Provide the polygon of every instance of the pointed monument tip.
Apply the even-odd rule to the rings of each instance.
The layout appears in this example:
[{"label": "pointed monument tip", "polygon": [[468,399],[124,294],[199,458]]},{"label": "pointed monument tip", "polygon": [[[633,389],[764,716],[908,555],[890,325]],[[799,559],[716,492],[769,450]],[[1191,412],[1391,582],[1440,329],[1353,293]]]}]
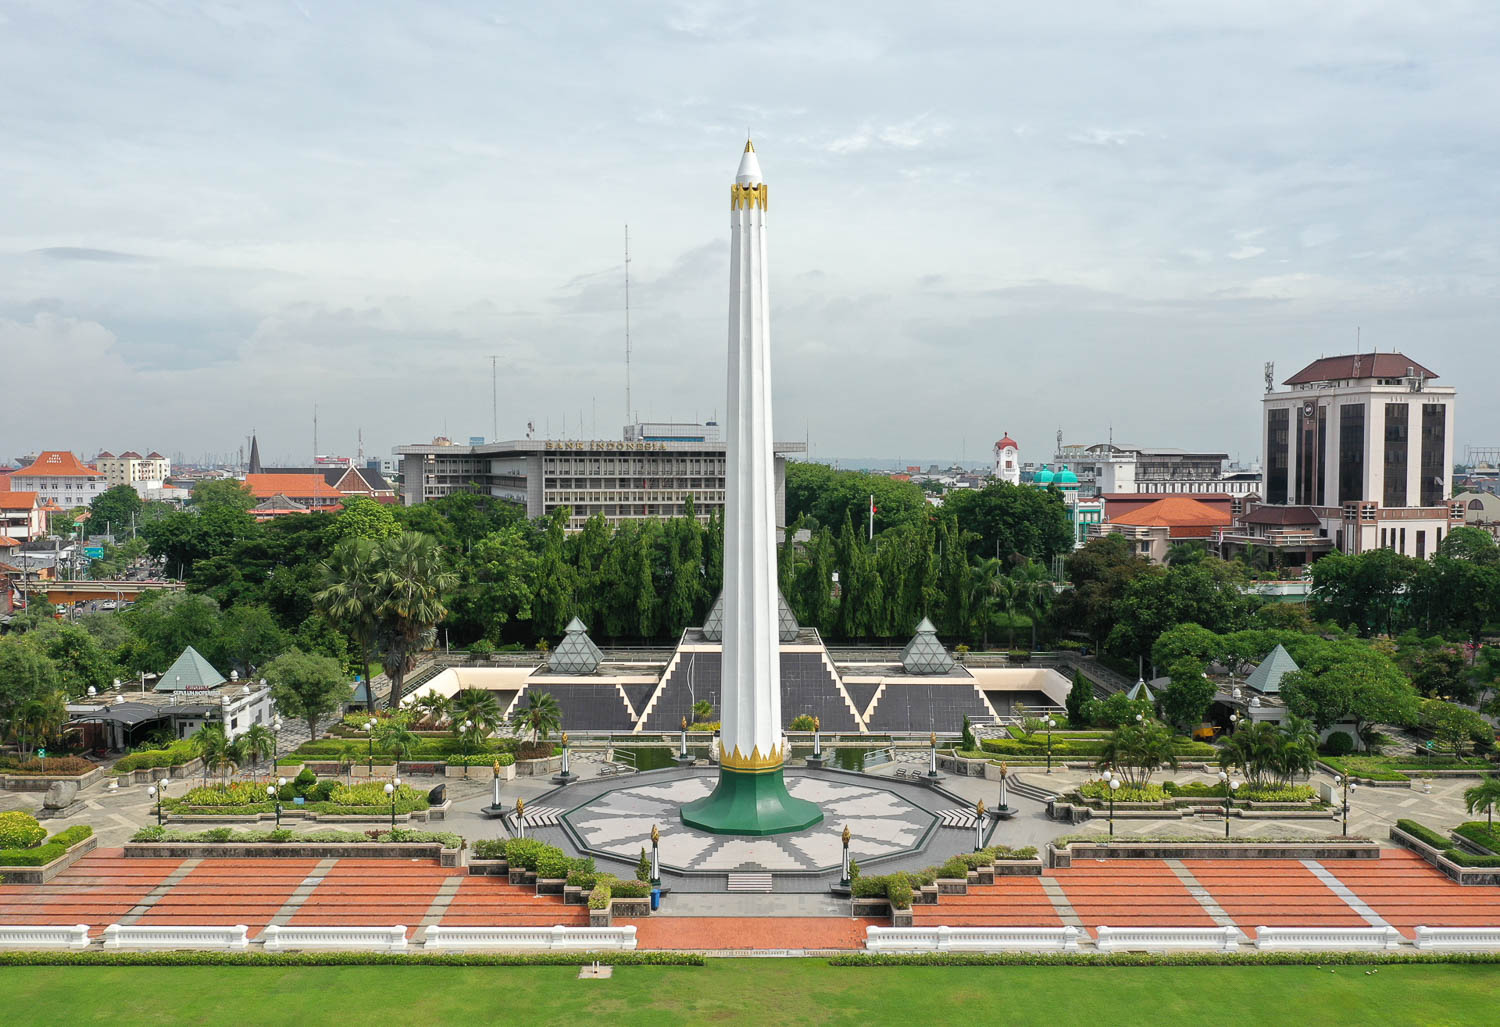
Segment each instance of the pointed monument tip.
[{"label": "pointed monument tip", "polygon": [[751,142],[748,140],[736,173],[736,184],[741,185],[753,184],[758,186],[763,181],[757,155]]},{"label": "pointed monument tip", "polygon": [[747,141],[743,152],[749,153],[756,151],[753,145],[753,141],[747,138]]}]

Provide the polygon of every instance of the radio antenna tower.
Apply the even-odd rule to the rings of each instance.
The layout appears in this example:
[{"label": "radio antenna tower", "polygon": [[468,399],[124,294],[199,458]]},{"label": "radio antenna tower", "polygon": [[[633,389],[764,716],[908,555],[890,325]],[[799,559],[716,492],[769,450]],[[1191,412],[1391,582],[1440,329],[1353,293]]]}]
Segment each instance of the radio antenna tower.
[{"label": "radio antenna tower", "polygon": [[491,355],[492,371],[492,434],[490,440],[493,444],[498,438],[498,413],[497,390],[497,355]]},{"label": "radio antenna tower", "polygon": [[626,424],[633,423],[631,389],[631,353],[629,267],[630,262],[629,247],[629,226],[625,224],[624,280],[625,316],[625,385],[626,407]]}]

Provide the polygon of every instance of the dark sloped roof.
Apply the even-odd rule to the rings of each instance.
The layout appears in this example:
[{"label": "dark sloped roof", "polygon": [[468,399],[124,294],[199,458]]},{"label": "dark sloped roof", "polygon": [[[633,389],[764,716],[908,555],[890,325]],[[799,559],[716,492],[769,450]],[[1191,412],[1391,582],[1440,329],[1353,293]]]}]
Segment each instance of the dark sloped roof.
[{"label": "dark sloped roof", "polygon": [[1397,378],[1406,376],[1408,367],[1416,374],[1426,378],[1437,378],[1437,374],[1400,353],[1363,353],[1320,358],[1285,380],[1284,384],[1293,385],[1344,379],[1383,378]]},{"label": "dark sloped roof", "polygon": [[1279,525],[1316,525],[1320,523],[1318,516],[1309,506],[1290,506],[1264,505],[1256,507],[1241,518],[1241,523],[1248,524]]}]

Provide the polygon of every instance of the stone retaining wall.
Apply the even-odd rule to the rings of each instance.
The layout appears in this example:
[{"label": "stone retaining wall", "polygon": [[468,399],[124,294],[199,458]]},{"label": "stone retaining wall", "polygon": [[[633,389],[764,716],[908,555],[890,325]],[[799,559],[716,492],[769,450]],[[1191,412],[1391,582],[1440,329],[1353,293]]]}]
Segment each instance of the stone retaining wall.
[{"label": "stone retaining wall", "polygon": [[447,849],[439,842],[361,843],[355,842],[263,843],[229,842],[221,843],[199,842],[126,842],[123,855],[128,858],[237,858],[282,857],[312,859],[337,858],[376,858],[399,859],[429,858],[446,867],[463,866],[464,849]]},{"label": "stone retaining wall", "polygon": [[153,785],[164,776],[171,780],[178,780],[200,775],[203,771],[203,762],[201,757],[195,757],[179,766],[146,768],[129,771],[115,775],[115,780],[123,786],[128,784],[141,785]]},{"label": "stone retaining wall", "polygon": [[1116,859],[1378,859],[1380,846],[1372,839],[1331,839],[1327,842],[1228,842],[1124,841],[1111,845],[1075,841],[1060,848],[1051,842],[1047,847],[1047,865],[1056,868],[1072,867],[1074,861]]},{"label": "stone retaining wall", "polygon": [[1450,879],[1461,885],[1467,886],[1500,885],[1500,868],[1490,867],[1465,867],[1450,860],[1439,850],[1416,837],[1393,825],[1389,830],[1389,837],[1398,844],[1416,853]]},{"label": "stone retaining wall", "polygon": [[0,789],[18,792],[45,792],[53,782],[77,782],[80,791],[100,781],[105,774],[103,767],[96,767],[80,775],[39,775],[8,773],[0,774]]}]

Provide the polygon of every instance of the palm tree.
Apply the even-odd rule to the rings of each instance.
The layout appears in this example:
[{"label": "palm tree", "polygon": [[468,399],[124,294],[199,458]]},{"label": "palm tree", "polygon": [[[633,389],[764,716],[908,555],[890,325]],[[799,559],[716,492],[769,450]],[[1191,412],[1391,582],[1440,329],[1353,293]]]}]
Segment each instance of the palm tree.
[{"label": "palm tree", "polygon": [[1206,546],[1203,542],[1189,541],[1170,544],[1165,558],[1167,565],[1178,566],[1184,566],[1200,562],[1207,554]]},{"label": "palm tree", "polygon": [[1282,748],[1281,734],[1273,723],[1263,721],[1245,725],[1224,739],[1220,754],[1220,765],[1226,769],[1239,768],[1253,788],[1266,788],[1268,775],[1276,772]]},{"label": "palm tree", "polygon": [[518,707],[511,719],[514,727],[532,732],[532,744],[534,748],[554,731],[559,729],[561,722],[561,712],[556,700],[550,693],[528,691],[528,705],[523,708]]},{"label": "palm tree", "polygon": [[412,708],[421,714],[423,723],[436,727],[444,720],[451,717],[451,702],[448,697],[434,691],[430,691],[418,697],[412,704]]},{"label": "palm tree", "polygon": [[1107,738],[1096,767],[1116,771],[1130,787],[1140,788],[1145,786],[1154,772],[1164,765],[1176,770],[1178,763],[1170,731],[1158,721],[1152,719],[1136,724],[1127,724],[1117,729]]},{"label": "palm tree", "polygon": [[970,610],[977,619],[981,628],[981,648],[988,649],[987,634],[996,610],[1005,606],[1008,600],[1007,593],[1012,591],[1010,579],[1005,576],[1002,561],[995,558],[982,558],[975,564],[970,578],[971,586]]},{"label": "palm tree", "polygon": [[390,710],[399,709],[405,675],[414,666],[417,653],[432,641],[436,626],[448,613],[442,596],[456,586],[459,577],[445,565],[442,550],[432,538],[417,532],[405,531],[378,546],[378,569],[374,576],[375,593],[379,601],[375,609],[376,635],[386,672],[391,677]]},{"label": "palm tree", "polygon": [[257,768],[259,760],[263,758],[270,758],[274,751],[274,737],[270,730],[262,724],[254,724],[243,733],[238,740],[243,746],[244,753],[248,758],[253,769]]},{"label": "palm tree", "polygon": [[379,566],[379,548],[367,539],[350,538],[344,541],[334,550],[329,559],[317,566],[323,586],[313,597],[318,610],[348,634],[360,651],[367,696],[367,710],[372,713],[376,710],[370,674],[370,666],[377,624],[378,596],[376,589],[376,576]]},{"label": "palm tree", "polygon": [[380,748],[391,752],[398,762],[408,759],[413,751],[421,744],[421,739],[401,718],[386,718],[379,722],[373,732],[374,741]]},{"label": "palm tree", "polygon": [[460,690],[451,698],[449,705],[451,721],[455,724],[466,721],[473,724],[476,730],[486,736],[496,731],[503,723],[503,715],[497,704],[493,693],[484,689],[471,687]]},{"label": "palm tree", "polygon": [[352,768],[358,762],[359,756],[358,745],[351,741],[346,741],[338,749],[339,773],[345,775],[347,780],[352,783]]},{"label": "palm tree", "polygon": [[33,696],[19,705],[12,718],[12,731],[17,741],[19,753],[23,755],[37,746],[30,744],[45,740],[61,730],[68,720],[64,699],[60,690]]},{"label": "palm tree", "polygon": [[221,724],[205,724],[192,736],[192,740],[203,762],[205,787],[210,772],[219,772],[227,776],[228,770],[238,763],[238,754],[235,748],[229,741]]},{"label": "palm tree", "polygon": [[1036,649],[1037,635],[1037,623],[1049,613],[1056,594],[1053,583],[1044,566],[1036,560],[1028,560],[1012,570],[1011,578],[1018,594],[1017,598],[1020,609],[1027,614],[1032,626],[1032,650]]},{"label": "palm tree", "polygon": [[1486,811],[1488,828],[1493,831],[1493,815],[1495,803],[1500,803],[1500,778],[1487,774],[1479,784],[1465,790],[1464,795],[1467,811],[1471,814],[1476,814],[1481,808]]},{"label": "palm tree", "polygon": [[695,723],[703,723],[708,722],[712,715],[713,711],[713,706],[711,702],[707,700],[699,700],[692,705],[692,718]]},{"label": "palm tree", "polygon": [[1291,785],[1297,775],[1310,775],[1314,765],[1319,737],[1315,724],[1308,718],[1290,715],[1281,727],[1276,766],[1280,785],[1284,787]]}]

